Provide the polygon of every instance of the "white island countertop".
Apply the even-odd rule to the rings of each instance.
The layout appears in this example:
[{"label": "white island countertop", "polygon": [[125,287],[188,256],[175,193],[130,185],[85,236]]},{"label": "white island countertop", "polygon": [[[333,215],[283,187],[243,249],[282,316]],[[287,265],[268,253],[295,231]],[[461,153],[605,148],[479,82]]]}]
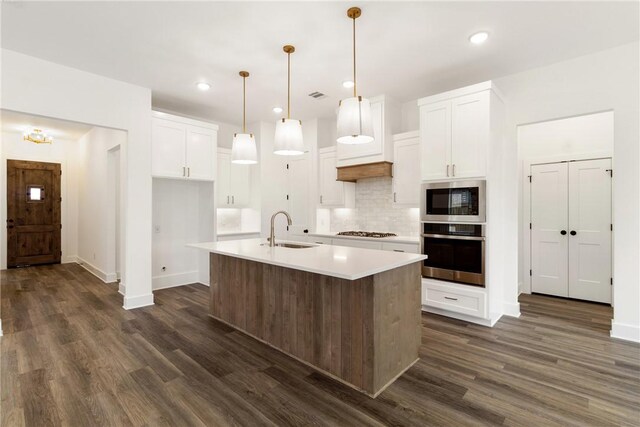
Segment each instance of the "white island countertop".
[{"label": "white island countertop", "polygon": [[[421,261],[427,259],[427,255],[328,245],[312,245],[312,247],[297,249],[282,247],[270,247],[266,244],[264,239],[246,239],[218,242],[211,242],[192,244],[186,246],[218,254],[294,269],[350,280],[354,280]],[[291,242],[276,239],[276,243],[287,243],[302,244],[299,242]]]}]

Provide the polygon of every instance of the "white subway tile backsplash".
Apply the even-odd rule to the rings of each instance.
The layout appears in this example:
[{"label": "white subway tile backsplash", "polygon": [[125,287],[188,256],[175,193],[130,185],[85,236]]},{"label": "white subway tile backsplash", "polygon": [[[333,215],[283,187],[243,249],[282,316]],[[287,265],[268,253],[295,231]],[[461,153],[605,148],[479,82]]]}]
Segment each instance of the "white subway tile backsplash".
[{"label": "white subway tile backsplash", "polygon": [[360,230],[386,232],[390,232],[406,236],[415,236],[419,234],[419,208],[399,208],[393,206],[393,200],[392,179],[387,177],[371,178],[359,180],[356,185],[355,209],[330,209],[330,232],[336,232],[350,230]]}]

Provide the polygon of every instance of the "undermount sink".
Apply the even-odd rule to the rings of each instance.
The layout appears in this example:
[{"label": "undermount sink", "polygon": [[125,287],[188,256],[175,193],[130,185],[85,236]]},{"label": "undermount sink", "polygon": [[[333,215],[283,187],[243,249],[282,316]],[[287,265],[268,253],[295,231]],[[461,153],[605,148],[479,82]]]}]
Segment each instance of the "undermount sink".
[{"label": "undermount sink", "polygon": [[[316,245],[309,245],[294,243],[276,243],[275,246],[277,247],[281,247],[297,249],[308,248],[315,246]],[[269,244],[267,243],[262,243],[261,246],[269,246]]]}]

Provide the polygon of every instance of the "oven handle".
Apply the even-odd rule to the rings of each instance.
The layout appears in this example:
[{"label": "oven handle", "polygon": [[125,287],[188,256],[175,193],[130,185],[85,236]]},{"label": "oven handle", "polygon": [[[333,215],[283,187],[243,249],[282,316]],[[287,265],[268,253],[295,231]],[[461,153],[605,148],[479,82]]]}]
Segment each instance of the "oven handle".
[{"label": "oven handle", "polygon": [[483,236],[462,236],[454,235],[434,234],[424,234],[420,235],[423,237],[440,238],[446,239],[465,240],[481,241],[485,241],[487,239]]}]

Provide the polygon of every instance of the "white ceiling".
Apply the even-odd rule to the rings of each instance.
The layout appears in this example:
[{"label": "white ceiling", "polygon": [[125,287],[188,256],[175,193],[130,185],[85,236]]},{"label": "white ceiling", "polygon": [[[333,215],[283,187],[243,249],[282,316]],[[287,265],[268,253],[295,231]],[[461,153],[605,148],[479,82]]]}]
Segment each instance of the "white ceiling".
[{"label": "white ceiling", "polygon": [[[286,55],[281,51],[284,44],[294,44],[297,52],[292,55],[292,118],[332,117],[340,99],[350,95],[340,84],[351,77],[351,24],[345,13],[351,3],[329,2],[2,2],[2,47],[73,67],[151,88],[154,107],[207,119],[237,123],[241,121],[241,80],[237,71],[248,70],[251,74],[247,82],[247,121],[277,119],[271,108],[286,103]],[[540,66],[638,40],[638,2],[360,2],[364,14],[358,21],[358,85],[360,94],[367,97],[384,93],[403,102],[434,93]],[[480,29],[491,33],[488,42],[481,46],[470,45],[467,37]],[[194,84],[200,80],[211,82],[213,88],[207,92],[198,91]],[[317,101],[306,95],[317,90],[329,96]]]},{"label": "white ceiling", "polygon": [[0,110],[0,116],[1,128],[2,132],[21,133],[37,128],[56,139],[61,139],[76,140],[88,132],[93,127],[85,124],[44,117],[5,110]]}]

